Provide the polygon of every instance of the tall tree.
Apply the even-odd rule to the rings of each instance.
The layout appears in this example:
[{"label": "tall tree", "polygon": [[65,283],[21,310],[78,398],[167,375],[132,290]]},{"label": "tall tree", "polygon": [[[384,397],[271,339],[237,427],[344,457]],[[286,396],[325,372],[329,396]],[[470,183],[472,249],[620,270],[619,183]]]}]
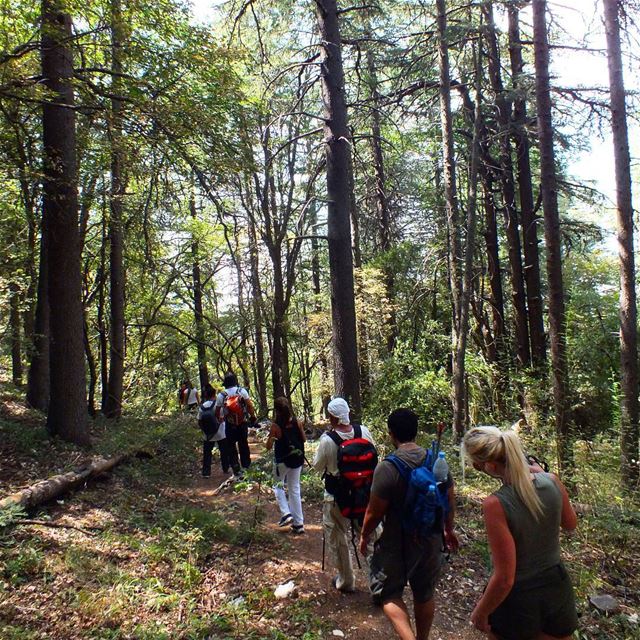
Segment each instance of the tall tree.
[{"label": "tall tree", "polygon": [[515,142],[517,173],[524,255],[524,272],[532,363],[539,371],[546,359],[546,343],[543,314],[543,301],[541,288],[537,220],[535,214],[530,155],[530,144],[526,129],[528,119],[525,92],[522,79],[524,66],[519,25],[519,9],[511,2],[508,6],[509,45],[512,80],[515,90],[511,131]]},{"label": "tall tree", "polygon": [[22,351],[21,328],[20,305],[20,288],[16,282],[10,282],[9,286],[10,294],[10,318],[11,340],[12,366],[12,380],[14,384],[18,385],[22,384],[22,377],[23,373],[22,364]]},{"label": "tall tree", "polygon": [[328,205],[328,241],[331,295],[335,393],[348,401],[355,415],[359,415],[361,409],[354,292],[353,261],[350,222],[350,187],[353,173],[351,161],[351,135],[348,127],[338,12],[336,0],[316,0],[317,16],[323,53],[321,68],[321,81],[325,120],[324,127]]},{"label": "tall tree", "polygon": [[533,0],[533,14],[537,118],[541,189],[544,218],[548,288],[549,325],[551,348],[555,421],[559,463],[562,469],[570,469],[572,463],[570,418],[568,408],[568,381],[566,347],[566,320],[563,278],[557,179],[556,173],[549,71],[549,48],[546,18],[546,0]]},{"label": "tall tree", "polygon": [[48,276],[48,291],[50,314],[50,397],[47,425],[49,432],[79,444],[88,444],[83,331],[82,288],[78,215],[74,95],[72,82],[73,65],[71,17],[65,10],[65,0],[42,0],[42,19],[41,56],[43,81],[49,92],[44,101],[42,126],[44,159],[43,176],[43,215],[49,255]]},{"label": "tall tree", "polygon": [[607,47],[616,184],[616,203],[619,259],[620,265],[620,352],[622,401],[621,406],[621,473],[624,487],[633,488],[639,479],[638,451],[639,439],[638,364],[637,329],[637,309],[635,285],[634,230],[630,157],[620,35],[619,12],[621,6],[618,0],[603,0]]},{"label": "tall tree", "polygon": [[[200,389],[203,390],[205,386],[209,383],[209,377],[207,364],[205,338],[205,330],[203,308],[203,294],[201,278],[200,261],[199,254],[200,252],[197,232],[194,228],[191,244],[192,263],[193,305],[195,325],[195,332],[196,340]],[[197,219],[197,212],[196,208],[195,195],[192,190],[189,204],[191,217],[195,228],[195,223]]]},{"label": "tall tree", "polygon": [[519,366],[526,366],[530,365],[530,354],[529,335],[520,238],[513,171],[512,154],[510,134],[511,122],[511,105],[504,88],[501,75],[500,55],[494,20],[492,2],[488,2],[483,5],[483,12],[486,22],[486,37],[488,57],[488,70],[497,112],[499,176],[501,186],[510,271],[511,295],[515,327],[516,351]]},{"label": "tall tree", "polygon": [[124,243],[123,230],[123,200],[126,190],[126,183],[123,172],[124,155],[122,133],[123,102],[120,95],[121,91],[123,31],[124,25],[120,0],[111,0],[111,45],[113,86],[111,104],[111,119],[109,126],[111,149],[111,177],[110,200],[109,240],[110,250],[110,310],[111,314],[110,339],[110,360],[108,384],[108,394],[105,409],[108,418],[117,418],[121,417],[124,373],[125,327],[125,294],[123,248]]}]

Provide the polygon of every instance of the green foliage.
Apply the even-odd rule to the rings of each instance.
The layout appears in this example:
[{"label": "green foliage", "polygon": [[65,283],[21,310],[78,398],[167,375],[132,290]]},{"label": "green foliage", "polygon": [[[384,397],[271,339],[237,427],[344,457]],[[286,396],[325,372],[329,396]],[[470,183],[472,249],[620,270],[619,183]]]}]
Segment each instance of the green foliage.
[{"label": "green foliage", "polygon": [[429,345],[432,341],[428,340],[420,344],[419,350],[414,350],[407,344],[399,344],[393,355],[381,364],[379,377],[372,386],[365,419],[367,423],[379,428],[386,428],[386,418],[391,410],[401,407],[410,407],[418,414],[422,430],[433,433],[436,425],[440,420],[448,421],[450,416],[449,383],[446,372],[441,369],[433,370],[430,360],[431,355]]}]

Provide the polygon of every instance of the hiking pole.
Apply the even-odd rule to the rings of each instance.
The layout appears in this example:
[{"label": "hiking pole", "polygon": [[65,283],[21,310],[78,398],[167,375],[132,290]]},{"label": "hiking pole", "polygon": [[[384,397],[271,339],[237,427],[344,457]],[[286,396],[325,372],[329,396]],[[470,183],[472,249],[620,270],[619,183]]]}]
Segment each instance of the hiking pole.
[{"label": "hiking pole", "polygon": [[356,541],[355,538],[356,537],[355,528],[352,519],[351,524],[351,542],[354,549],[354,551],[358,567],[358,570],[362,568],[359,558]]},{"label": "hiking pole", "polygon": [[326,541],[325,534],[324,525],[323,525],[322,546],[322,570],[324,573],[325,569],[325,545]]},{"label": "hiking pole", "polygon": [[435,454],[437,455],[439,453],[442,434],[446,427],[445,423],[444,421],[440,421],[437,425],[437,434],[436,449]]}]

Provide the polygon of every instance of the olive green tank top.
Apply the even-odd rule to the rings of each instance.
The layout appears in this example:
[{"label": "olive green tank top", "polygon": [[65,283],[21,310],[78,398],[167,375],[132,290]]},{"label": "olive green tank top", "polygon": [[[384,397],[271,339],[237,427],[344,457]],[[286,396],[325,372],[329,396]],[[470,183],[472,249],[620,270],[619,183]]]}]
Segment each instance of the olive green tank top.
[{"label": "olive green tank top", "polygon": [[511,485],[504,485],[494,494],[499,500],[505,513],[508,526],[515,542],[516,554],[516,567],[515,582],[526,580],[551,567],[560,563],[559,535],[562,507],[562,495],[551,475],[546,473],[536,473],[533,482],[544,509],[543,513],[537,522]]}]

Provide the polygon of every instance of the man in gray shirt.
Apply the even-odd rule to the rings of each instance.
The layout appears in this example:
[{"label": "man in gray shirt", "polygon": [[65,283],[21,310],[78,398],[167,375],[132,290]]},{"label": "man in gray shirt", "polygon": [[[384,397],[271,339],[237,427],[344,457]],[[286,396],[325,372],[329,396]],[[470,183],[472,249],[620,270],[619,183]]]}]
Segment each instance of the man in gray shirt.
[{"label": "man in gray shirt", "polygon": [[[402,524],[407,486],[400,472],[390,460],[385,459],[378,464],[374,473],[370,499],[361,532],[360,549],[365,554],[373,531],[380,522],[384,522],[382,535],[376,543],[370,561],[370,586],[374,601],[382,605],[385,614],[391,622],[398,636],[404,640],[427,640],[433,619],[435,607],[434,592],[444,558],[442,549],[443,531],[446,547],[453,551],[458,549],[458,541],[453,529],[454,507],[455,501],[451,477],[447,479],[447,491],[450,508],[444,522],[436,522],[432,535],[422,538],[404,530]],[[390,439],[396,449],[394,454],[411,468],[419,467],[425,460],[426,450],[415,443],[418,429],[417,415],[409,409],[398,409],[390,414],[387,421]],[[416,633],[413,632],[408,611],[403,599],[403,591],[408,581],[413,593]]]}]

